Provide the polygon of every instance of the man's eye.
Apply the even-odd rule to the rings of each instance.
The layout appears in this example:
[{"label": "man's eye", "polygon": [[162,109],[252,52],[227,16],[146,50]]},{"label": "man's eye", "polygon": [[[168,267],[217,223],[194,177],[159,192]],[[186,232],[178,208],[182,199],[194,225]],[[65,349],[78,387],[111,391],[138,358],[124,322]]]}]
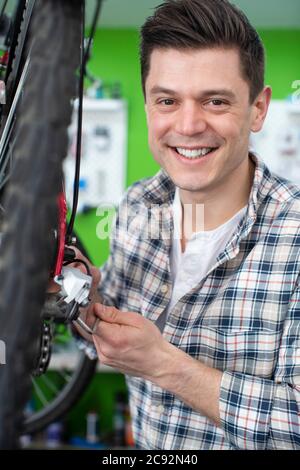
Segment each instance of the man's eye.
[{"label": "man's eye", "polygon": [[213,99],[212,101],[211,99],[211,103],[215,106],[219,106],[225,103],[221,100],[217,99]]},{"label": "man's eye", "polygon": [[161,104],[168,106],[172,105],[174,104],[174,100],[170,99],[164,99],[160,101],[160,105]]}]

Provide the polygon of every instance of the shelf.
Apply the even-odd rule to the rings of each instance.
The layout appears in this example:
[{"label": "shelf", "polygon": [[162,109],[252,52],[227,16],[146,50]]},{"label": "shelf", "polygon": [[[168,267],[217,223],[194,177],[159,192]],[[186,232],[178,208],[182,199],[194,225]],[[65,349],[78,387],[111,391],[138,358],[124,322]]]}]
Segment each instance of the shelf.
[{"label": "shelf", "polygon": [[[97,99],[86,97],[85,96],[83,102],[84,110],[87,111],[115,111],[121,109],[127,108],[127,103],[125,100],[119,99]],[[77,109],[78,107],[78,101],[77,99],[74,103],[74,108]]]}]

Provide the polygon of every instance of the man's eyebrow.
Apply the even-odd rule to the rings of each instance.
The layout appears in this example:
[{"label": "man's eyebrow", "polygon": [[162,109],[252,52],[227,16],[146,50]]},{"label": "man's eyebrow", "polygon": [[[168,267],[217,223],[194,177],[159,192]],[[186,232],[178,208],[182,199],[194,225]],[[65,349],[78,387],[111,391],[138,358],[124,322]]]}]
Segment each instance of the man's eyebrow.
[{"label": "man's eyebrow", "polygon": [[200,94],[200,96],[205,98],[206,97],[219,95],[218,96],[226,97],[230,99],[236,99],[236,96],[233,91],[232,91],[228,89],[210,89],[212,90],[207,90],[204,92]]},{"label": "man's eyebrow", "polygon": [[[199,94],[199,98],[206,98],[212,96],[223,96],[233,100],[236,99],[236,96],[233,91],[232,91],[228,89],[209,89],[211,90],[206,90],[203,92]],[[160,94],[165,94],[169,95],[174,96],[178,94],[176,91],[165,87],[159,86],[155,86],[150,89],[150,93],[151,95]]]},{"label": "man's eyebrow", "polygon": [[155,86],[150,89],[150,94],[158,94],[162,93],[170,95],[175,95],[177,94],[175,90],[174,90],[159,86]]}]

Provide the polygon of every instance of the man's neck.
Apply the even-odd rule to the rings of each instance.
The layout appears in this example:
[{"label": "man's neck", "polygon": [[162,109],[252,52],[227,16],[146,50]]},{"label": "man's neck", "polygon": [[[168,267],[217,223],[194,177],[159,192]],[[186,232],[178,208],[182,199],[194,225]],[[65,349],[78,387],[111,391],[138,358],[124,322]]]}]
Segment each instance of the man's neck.
[{"label": "man's neck", "polygon": [[186,241],[190,238],[193,233],[201,231],[210,231],[215,229],[222,225],[229,220],[239,211],[247,205],[249,198],[253,182],[255,170],[255,165],[249,157],[245,162],[242,169],[240,168],[238,172],[238,177],[234,172],[228,180],[222,185],[208,193],[195,192],[191,192],[179,189],[179,193],[182,206],[182,251],[184,251]]}]

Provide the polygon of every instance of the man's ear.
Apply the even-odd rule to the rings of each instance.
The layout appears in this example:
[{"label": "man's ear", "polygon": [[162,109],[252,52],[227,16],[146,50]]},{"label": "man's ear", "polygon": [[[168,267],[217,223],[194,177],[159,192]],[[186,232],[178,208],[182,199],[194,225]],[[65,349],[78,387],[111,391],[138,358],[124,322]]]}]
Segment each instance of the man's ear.
[{"label": "man's ear", "polygon": [[146,100],[144,106],[146,118],[147,124],[148,126],[148,110],[147,103]]},{"label": "man's ear", "polygon": [[262,91],[257,97],[254,102],[252,106],[253,110],[253,113],[251,129],[252,132],[258,132],[261,130],[266,117],[269,106],[271,99],[272,94],[272,90],[270,86],[266,86]]}]

